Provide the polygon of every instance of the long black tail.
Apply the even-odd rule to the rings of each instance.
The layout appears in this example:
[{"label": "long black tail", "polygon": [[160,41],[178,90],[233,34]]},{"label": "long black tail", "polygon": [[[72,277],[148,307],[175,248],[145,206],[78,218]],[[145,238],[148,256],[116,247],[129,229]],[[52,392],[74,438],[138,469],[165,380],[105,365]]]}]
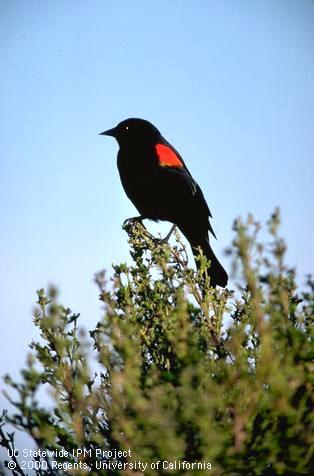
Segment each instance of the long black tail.
[{"label": "long black tail", "polygon": [[[204,254],[211,263],[208,269],[208,273],[210,277],[210,284],[215,287],[217,285],[224,287],[227,285],[228,280],[228,276],[225,270],[218,260],[213,251],[210,245],[208,236],[201,238],[193,236],[181,227],[180,228],[181,230],[186,237],[190,243],[193,253],[195,257],[199,255],[199,251],[198,248],[201,248]],[[196,259],[196,265],[198,265],[198,261]]]}]

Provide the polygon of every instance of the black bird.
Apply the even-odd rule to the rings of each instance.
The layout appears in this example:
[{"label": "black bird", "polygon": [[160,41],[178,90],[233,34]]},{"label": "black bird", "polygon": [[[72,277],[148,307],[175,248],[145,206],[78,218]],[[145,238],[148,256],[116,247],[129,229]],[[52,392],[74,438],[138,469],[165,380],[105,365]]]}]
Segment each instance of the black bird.
[{"label": "black bird", "polygon": [[190,243],[194,256],[198,254],[197,247],[201,248],[205,256],[210,260],[211,264],[208,271],[212,286],[218,285],[223,287],[227,285],[228,275],[216,257],[209,243],[209,230],[216,239],[216,237],[208,218],[212,216],[203,194],[199,186],[193,178],[180,155],[171,144],[167,142],[156,127],[144,119],[131,118],[121,122],[115,127],[100,134],[114,137],[120,145],[117,160],[121,181],[127,195],[139,212],[142,219],[163,220],[171,222],[177,226]]}]

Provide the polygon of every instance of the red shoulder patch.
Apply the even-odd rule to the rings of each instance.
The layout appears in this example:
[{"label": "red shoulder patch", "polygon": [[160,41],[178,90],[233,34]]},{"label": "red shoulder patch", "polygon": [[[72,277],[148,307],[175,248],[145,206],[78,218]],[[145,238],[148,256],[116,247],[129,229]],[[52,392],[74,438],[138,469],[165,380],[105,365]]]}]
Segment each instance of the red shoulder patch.
[{"label": "red shoulder patch", "polygon": [[183,166],[182,162],[181,161],[174,151],[169,147],[163,144],[156,144],[156,146],[155,147],[159,162],[160,166],[164,166],[182,168]]}]

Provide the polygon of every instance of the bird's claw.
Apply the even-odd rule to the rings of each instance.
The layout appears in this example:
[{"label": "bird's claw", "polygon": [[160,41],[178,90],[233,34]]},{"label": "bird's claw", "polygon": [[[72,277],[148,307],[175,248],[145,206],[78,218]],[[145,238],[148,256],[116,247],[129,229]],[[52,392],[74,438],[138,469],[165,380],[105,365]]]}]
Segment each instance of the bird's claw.
[{"label": "bird's claw", "polygon": [[128,218],[124,220],[123,225],[124,226],[130,225],[134,225],[135,223],[139,223],[146,229],[145,225],[143,223],[143,219],[145,219],[141,216],[136,216],[134,217]]},{"label": "bird's claw", "polygon": [[168,239],[165,239],[168,237],[163,238],[159,238],[153,237],[153,241],[156,245],[160,245],[164,244],[168,242]]},{"label": "bird's claw", "polygon": [[168,243],[169,240],[172,234],[176,227],[176,223],[175,225],[174,223],[167,235],[163,238],[155,239],[157,244],[163,244]]},{"label": "bird's claw", "polygon": [[152,235],[147,229],[143,223],[143,220],[146,218],[142,216],[135,216],[124,220],[123,225],[124,227],[129,225],[132,226],[136,223],[140,223],[142,226],[144,230],[146,236],[153,241],[153,243],[157,245],[161,245],[167,243],[168,243],[169,239],[173,232],[176,226],[176,224],[174,224],[167,235],[163,238],[157,238]]}]

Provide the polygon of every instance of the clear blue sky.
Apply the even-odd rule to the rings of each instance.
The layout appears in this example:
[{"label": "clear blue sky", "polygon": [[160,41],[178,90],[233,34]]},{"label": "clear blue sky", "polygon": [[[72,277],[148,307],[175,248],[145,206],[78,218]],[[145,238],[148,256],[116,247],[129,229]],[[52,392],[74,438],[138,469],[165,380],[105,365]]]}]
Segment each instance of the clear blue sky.
[{"label": "clear blue sky", "polygon": [[[122,191],[116,167],[117,144],[112,140],[99,136],[99,132],[130,116],[146,118],[158,126],[165,137],[179,150],[204,192],[214,217],[213,226],[219,239],[214,245],[219,257],[232,240],[232,223],[235,217],[252,212],[260,221],[265,221],[276,205],[281,206],[283,221],[282,232],[288,243],[288,262],[297,267],[301,283],[305,274],[313,270],[314,40],[314,2],[310,0],[228,0],[99,1],[34,1],[2,0],[0,5],[1,95],[0,125],[1,175],[0,193],[1,213],[1,300],[2,328],[0,337],[1,359],[1,375],[8,370],[15,375],[24,362],[28,344],[34,335],[31,314],[36,289],[52,281],[61,289],[61,302],[82,314],[81,324],[90,330],[100,317],[98,291],[92,280],[94,272],[129,259],[125,233],[121,229],[122,220],[135,214],[135,210]],[[227,268],[229,260],[222,258]]]}]

